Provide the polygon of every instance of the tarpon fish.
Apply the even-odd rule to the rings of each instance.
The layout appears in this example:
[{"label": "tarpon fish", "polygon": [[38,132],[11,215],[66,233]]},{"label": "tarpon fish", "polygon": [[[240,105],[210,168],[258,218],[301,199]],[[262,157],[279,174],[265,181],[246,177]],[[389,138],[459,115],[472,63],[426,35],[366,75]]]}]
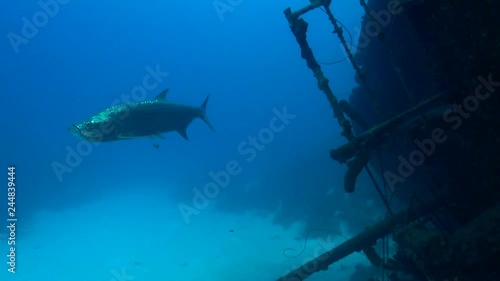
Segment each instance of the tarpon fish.
[{"label": "tarpon fish", "polygon": [[166,89],[152,100],[120,104],[107,109],[90,118],[89,120],[78,124],[74,124],[68,129],[74,134],[83,139],[93,142],[107,142],[137,138],[142,137],[157,137],[164,138],[161,134],[174,131],[178,132],[184,139],[188,140],[186,129],[193,120],[197,118],[202,119],[214,132],[214,129],[207,118],[206,113],[206,108],[209,96],[207,96],[201,107],[196,107],[169,102],[165,99],[168,89]]}]

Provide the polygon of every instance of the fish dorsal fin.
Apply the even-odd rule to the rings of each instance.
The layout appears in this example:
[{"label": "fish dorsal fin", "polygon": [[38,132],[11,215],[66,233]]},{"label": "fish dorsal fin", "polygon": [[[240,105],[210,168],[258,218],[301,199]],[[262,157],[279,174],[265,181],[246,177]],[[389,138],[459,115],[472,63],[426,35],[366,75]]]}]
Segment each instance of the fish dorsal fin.
[{"label": "fish dorsal fin", "polygon": [[168,93],[169,89],[165,89],[167,90],[162,91],[159,95],[155,97],[155,100],[165,100],[166,98],[166,94]]},{"label": "fish dorsal fin", "polygon": [[186,128],[180,128],[182,129],[178,129],[177,131],[184,139],[189,140],[188,136],[187,135]]}]

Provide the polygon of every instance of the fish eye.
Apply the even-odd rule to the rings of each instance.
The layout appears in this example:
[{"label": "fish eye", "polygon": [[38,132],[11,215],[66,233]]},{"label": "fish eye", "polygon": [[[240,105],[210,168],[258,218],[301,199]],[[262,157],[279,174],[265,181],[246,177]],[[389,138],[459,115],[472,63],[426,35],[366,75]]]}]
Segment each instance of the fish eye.
[{"label": "fish eye", "polygon": [[90,126],[91,124],[91,122],[90,121],[86,121],[84,124],[87,126]]}]

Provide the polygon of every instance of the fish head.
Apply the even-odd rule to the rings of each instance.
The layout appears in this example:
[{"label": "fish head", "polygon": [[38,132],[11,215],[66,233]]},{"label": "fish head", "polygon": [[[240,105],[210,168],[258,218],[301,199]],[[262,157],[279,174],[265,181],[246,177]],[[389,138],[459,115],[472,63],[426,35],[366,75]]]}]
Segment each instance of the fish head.
[{"label": "fish head", "polygon": [[102,141],[103,137],[101,132],[98,129],[95,124],[90,121],[86,121],[78,124],[72,124],[68,129],[68,130],[79,138],[93,142],[98,142]]},{"label": "fish head", "polygon": [[71,125],[68,129],[73,134],[82,139],[92,142],[101,142],[117,140],[118,138],[118,132],[114,126],[110,126],[110,122],[91,120],[89,121],[85,121],[81,123]]}]

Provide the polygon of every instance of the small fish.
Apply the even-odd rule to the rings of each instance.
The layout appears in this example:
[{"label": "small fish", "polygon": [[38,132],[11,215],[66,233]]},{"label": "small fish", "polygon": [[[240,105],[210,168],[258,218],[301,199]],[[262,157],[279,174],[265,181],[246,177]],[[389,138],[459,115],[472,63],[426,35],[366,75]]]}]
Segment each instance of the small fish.
[{"label": "small fish", "polygon": [[153,144],[153,147],[157,149],[158,149],[160,145],[158,144]]}]

